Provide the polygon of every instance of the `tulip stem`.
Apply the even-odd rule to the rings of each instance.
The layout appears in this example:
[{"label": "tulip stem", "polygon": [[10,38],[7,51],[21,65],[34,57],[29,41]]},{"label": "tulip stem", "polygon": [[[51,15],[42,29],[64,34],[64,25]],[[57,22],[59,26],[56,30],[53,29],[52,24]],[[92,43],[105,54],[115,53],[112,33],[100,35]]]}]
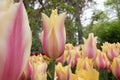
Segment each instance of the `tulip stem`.
[{"label": "tulip stem", "polygon": [[48,66],[48,70],[47,68],[48,71],[47,80],[54,80],[55,74],[55,68],[56,60],[51,60]]},{"label": "tulip stem", "polygon": [[52,60],[52,66],[51,75],[51,77],[52,75],[51,80],[54,80],[55,70],[55,65],[56,61],[54,60]]}]

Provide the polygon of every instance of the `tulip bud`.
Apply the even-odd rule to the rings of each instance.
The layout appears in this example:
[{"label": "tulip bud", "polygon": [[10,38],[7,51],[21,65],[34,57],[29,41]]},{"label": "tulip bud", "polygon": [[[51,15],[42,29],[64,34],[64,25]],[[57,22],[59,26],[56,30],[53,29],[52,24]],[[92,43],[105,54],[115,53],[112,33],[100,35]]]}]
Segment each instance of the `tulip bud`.
[{"label": "tulip bud", "polygon": [[104,53],[99,50],[97,50],[97,55],[94,61],[94,66],[99,69],[108,69],[110,65],[110,63],[105,53]]},{"label": "tulip bud", "polygon": [[65,17],[66,13],[63,13],[59,15],[57,14],[57,10],[53,10],[51,15],[49,19],[45,14],[42,13],[42,20],[43,26],[43,30],[41,34],[41,38],[42,46],[44,53],[49,57],[53,59],[55,59],[59,57],[63,54],[65,46],[66,38],[66,34],[64,24]]},{"label": "tulip bud", "polygon": [[71,80],[71,70],[69,65],[64,67],[63,67],[61,63],[57,63],[59,64],[57,65],[55,71],[56,69],[56,72],[57,80]]},{"label": "tulip bud", "polygon": [[29,25],[28,18],[27,14],[22,1],[18,3],[13,3],[13,0],[0,0],[0,67],[0,80],[18,80],[22,73],[28,60],[29,54],[30,56],[31,42],[31,33]]},{"label": "tulip bud", "polygon": [[117,57],[113,59],[112,66],[111,65],[112,72],[117,79],[120,80],[120,57]]},{"label": "tulip bud", "polygon": [[93,33],[90,33],[88,39],[87,40],[84,38],[83,37],[84,41],[84,46],[83,50],[86,57],[87,56],[89,58],[90,58],[94,59],[96,56],[97,47],[96,46],[96,41],[97,37],[94,37]]}]

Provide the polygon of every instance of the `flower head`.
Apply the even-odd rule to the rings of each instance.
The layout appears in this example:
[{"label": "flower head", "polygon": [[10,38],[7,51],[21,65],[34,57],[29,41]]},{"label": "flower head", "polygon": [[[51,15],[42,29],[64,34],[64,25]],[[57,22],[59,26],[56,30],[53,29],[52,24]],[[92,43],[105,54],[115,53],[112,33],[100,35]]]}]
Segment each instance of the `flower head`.
[{"label": "flower head", "polygon": [[42,12],[42,20],[43,26],[43,30],[41,34],[41,40],[44,53],[49,57],[53,59],[55,59],[59,57],[63,54],[65,46],[66,39],[66,35],[65,31],[64,22],[66,13],[63,13],[59,15],[57,14],[57,10],[53,10],[51,15],[50,18],[44,14]]}]

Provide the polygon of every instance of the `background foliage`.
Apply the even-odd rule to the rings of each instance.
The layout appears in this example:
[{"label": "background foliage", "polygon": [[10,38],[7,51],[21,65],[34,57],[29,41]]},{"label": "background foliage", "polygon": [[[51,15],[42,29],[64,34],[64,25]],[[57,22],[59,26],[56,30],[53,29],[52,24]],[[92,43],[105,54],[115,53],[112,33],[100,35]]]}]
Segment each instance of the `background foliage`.
[{"label": "background foliage", "polygon": [[[29,21],[30,21],[30,25],[32,32],[32,37],[33,35],[32,42],[32,52],[42,52],[40,39],[39,38],[40,32],[42,31],[41,14],[42,13],[46,13],[44,14],[50,15],[52,9],[58,9],[59,12],[57,13],[67,12],[66,20],[65,23],[67,39],[67,43],[71,43],[75,45],[77,45],[81,43],[83,43],[82,37],[87,37],[89,33],[93,32],[97,37],[98,35],[98,44],[102,44],[103,42],[107,41],[111,43],[118,42],[120,42],[120,5],[120,0],[106,0],[104,4],[106,9],[104,10],[106,11],[99,10],[94,7],[94,6],[98,4],[96,4],[96,0],[23,0],[28,13]],[[93,9],[93,13],[90,19],[90,23],[88,25],[84,26],[83,22],[82,17],[84,16],[83,13],[84,13],[86,9]],[[111,15],[115,15],[113,14],[117,15],[112,17],[114,18],[112,19],[107,16]],[[115,13],[113,12],[111,11],[115,11]],[[14,0],[17,1],[19,0]]]}]

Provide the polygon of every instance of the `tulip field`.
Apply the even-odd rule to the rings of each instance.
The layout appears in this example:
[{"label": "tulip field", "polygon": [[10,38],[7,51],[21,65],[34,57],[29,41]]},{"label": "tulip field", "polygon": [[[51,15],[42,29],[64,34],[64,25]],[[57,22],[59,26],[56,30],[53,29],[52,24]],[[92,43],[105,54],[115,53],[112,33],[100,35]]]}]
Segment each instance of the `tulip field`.
[{"label": "tulip field", "polygon": [[[69,43],[65,45],[65,49],[63,55],[56,59],[55,71],[55,75],[54,80],[119,80],[120,78],[120,57],[119,53],[120,49],[120,43],[116,43],[112,44],[105,42],[107,43],[103,43],[103,46],[100,47],[102,48],[101,50],[96,48],[96,42],[93,41],[96,39],[93,35],[94,34],[90,34],[88,38],[84,40],[85,44],[82,44],[77,46],[73,46],[73,45]],[[49,75],[49,70],[46,69],[48,68],[51,70],[50,60],[52,60],[45,55],[37,54],[39,55],[33,55],[29,57],[28,63],[23,73],[24,75],[25,80],[32,78],[32,80],[49,80],[48,76],[52,75],[50,73]],[[91,49],[91,55],[90,53],[89,49],[90,51]],[[21,75],[21,80],[23,79],[22,77]],[[86,48],[88,49],[85,49]],[[93,54],[94,53],[96,54]]]},{"label": "tulip field", "polygon": [[43,52],[41,53],[30,55],[31,51],[32,37],[32,32],[29,25],[29,21],[26,10],[24,6],[23,1],[21,0],[17,3],[13,3],[13,0],[0,0],[0,48],[0,80],[120,80],[120,43],[110,43],[106,42],[101,45],[99,50],[99,48],[97,48],[97,36],[95,37],[93,33],[89,34],[88,38],[83,38],[84,42],[84,44],[80,44],[75,46],[74,45],[70,43],[66,43],[66,31],[64,22],[66,16],[66,12],[64,12],[60,14],[58,14],[57,9],[51,11],[51,13],[50,17],[43,13],[41,14],[42,18],[42,25],[43,29],[40,35],[40,40],[42,44],[42,48]]}]

